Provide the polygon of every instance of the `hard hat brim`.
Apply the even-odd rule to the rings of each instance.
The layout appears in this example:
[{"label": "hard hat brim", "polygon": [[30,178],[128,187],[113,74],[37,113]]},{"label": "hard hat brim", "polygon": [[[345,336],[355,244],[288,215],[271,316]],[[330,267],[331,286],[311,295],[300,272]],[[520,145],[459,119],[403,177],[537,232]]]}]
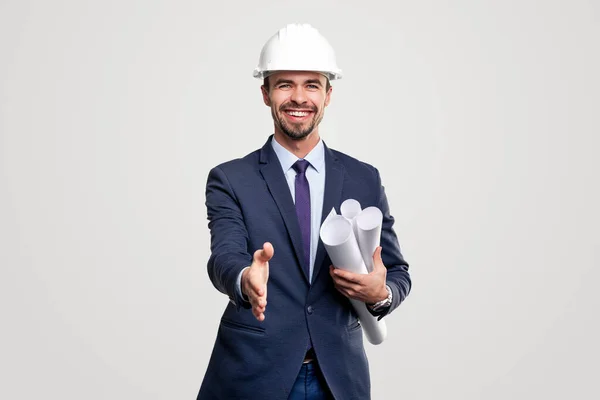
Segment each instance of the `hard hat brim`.
[{"label": "hard hat brim", "polygon": [[316,72],[322,74],[330,80],[338,80],[342,78],[342,71],[338,69],[339,70],[333,71],[324,71],[308,69],[287,69],[267,70],[263,70],[256,68],[253,72],[253,77],[259,79],[263,79],[275,73],[285,71],[299,71]]}]

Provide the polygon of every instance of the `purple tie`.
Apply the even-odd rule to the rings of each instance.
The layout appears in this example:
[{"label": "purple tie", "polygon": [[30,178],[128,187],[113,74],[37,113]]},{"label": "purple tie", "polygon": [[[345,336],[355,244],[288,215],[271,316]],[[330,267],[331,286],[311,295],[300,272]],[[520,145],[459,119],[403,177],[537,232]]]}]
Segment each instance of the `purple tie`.
[{"label": "purple tie", "polygon": [[293,165],[293,169],[297,172],[295,179],[295,206],[302,238],[304,254],[304,263],[303,267],[310,282],[310,249],[311,227],[310,187],[305,173],[310,164],[307,160],[300,159]]}]

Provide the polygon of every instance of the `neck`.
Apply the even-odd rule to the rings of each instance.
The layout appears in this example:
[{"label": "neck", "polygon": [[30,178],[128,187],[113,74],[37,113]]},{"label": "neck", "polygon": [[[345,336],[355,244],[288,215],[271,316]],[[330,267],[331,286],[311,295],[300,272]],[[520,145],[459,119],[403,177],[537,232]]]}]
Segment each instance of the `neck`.
[{"label": "neck", "polygon": [[274,134],[274,138],[278,143],[297,157],[303,160],[318,143],[320,138],[317,128],[306,137],[300,140],[294,140],[289,137],[276,129]]}]

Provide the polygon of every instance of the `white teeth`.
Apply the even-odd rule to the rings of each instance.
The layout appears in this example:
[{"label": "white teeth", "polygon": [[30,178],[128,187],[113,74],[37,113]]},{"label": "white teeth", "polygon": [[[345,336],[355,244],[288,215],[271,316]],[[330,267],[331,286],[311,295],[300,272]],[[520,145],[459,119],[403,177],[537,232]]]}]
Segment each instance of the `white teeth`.
[{"label": "white teeth", "polygon": [[288,111],[287,113],[293,116],[301,117],[306,116],[310,113],[306,112],[294,111]]}]

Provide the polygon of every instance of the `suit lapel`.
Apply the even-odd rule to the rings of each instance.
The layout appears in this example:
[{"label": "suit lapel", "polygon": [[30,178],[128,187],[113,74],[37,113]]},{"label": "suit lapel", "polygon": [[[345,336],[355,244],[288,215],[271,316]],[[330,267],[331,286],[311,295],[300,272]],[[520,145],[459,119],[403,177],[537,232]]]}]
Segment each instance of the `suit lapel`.
[{"label": "suit lapel", "polygon": [[[333,208],[337,206],[338,208],[335,212],[339,212],[339,207],[341,202],[344,174],[344,168],[335,155],[326,145],[325,148],[325,156],[326,176],[321,223],[322,224],[324,220]],[[321,239],[319,239],[319,243],[315,259],[313,275],[312,277],[314,283],[319,272],[321,271],[326,252]]]},{"label": "suit lapel", "polygon": [[[275,202],[283,219],[298,261],[298,265],[303,265],[304,259],[302,244],[302,238],[294,204],[288,185],[280,164],[274,151],[271,144],[272,136],[263,147],[260,152],[260,160],[261,166],[260,171]],[[308,284],[309,281],[302,267],[301,269]]]}]

